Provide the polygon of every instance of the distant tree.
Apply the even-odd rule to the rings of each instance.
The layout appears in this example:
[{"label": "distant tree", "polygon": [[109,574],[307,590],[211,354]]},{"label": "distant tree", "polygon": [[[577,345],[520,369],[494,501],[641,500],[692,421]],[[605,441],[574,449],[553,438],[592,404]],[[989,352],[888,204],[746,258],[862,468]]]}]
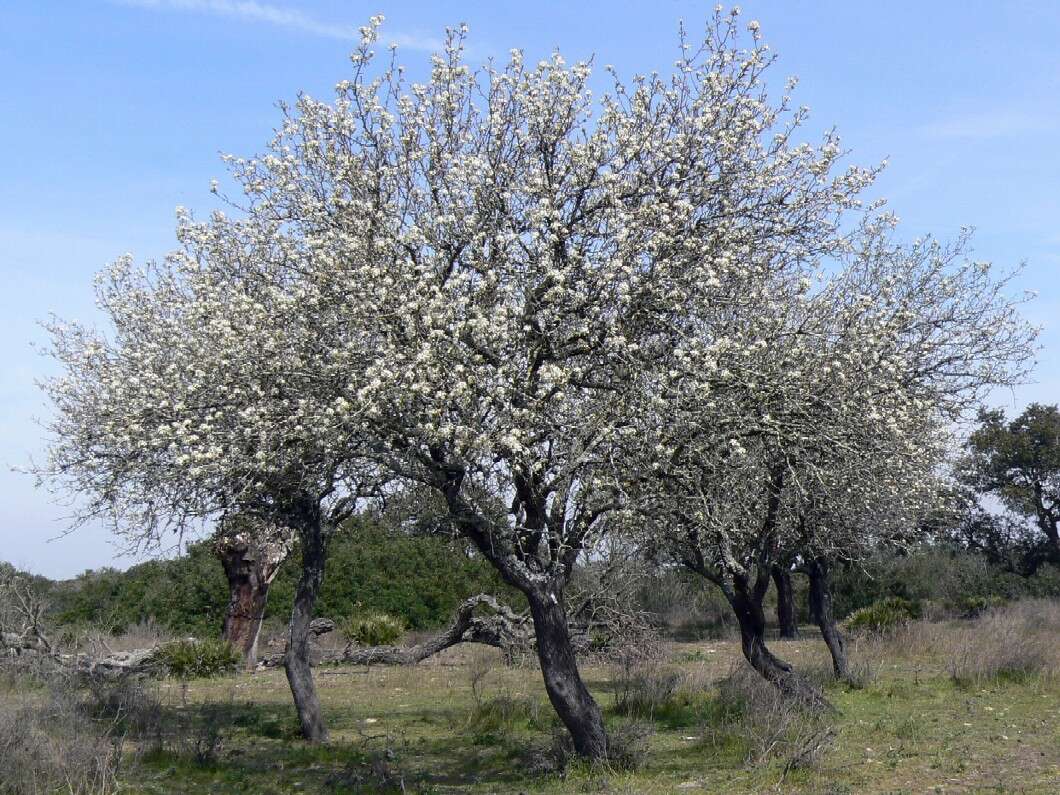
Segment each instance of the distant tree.
[{"label": "distant tree", "polygon": [[[967,482],[980,492],[996,497],[1007,508],[1017,514],[1031,519],[1044,537],[1046,558],[1060,564],[1060,410],[1056,405],[1048,406],[1035,403],[1030,405],[1018,416],[1007,423],[1003,409],[984,410],[979,413],[979,425],[967,440],[968,464],[966,471]],[[1011,528],[999,526],[985,527],[980,519],[974,536],[997,536],[997,530],[1010,535]]]}]

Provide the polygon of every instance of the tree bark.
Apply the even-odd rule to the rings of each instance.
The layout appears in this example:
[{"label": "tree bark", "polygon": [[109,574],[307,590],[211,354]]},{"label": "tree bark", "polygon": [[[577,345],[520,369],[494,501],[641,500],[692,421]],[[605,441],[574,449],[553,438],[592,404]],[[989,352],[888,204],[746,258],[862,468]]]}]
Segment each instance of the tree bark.
[{"label": "tree bark", "polygon": [[785,567],[777,565],[772,568],[772,577],[777,591],[777,619],[780,639],[793,640],[799,637],[796,608],[793,593],[791,572]]},{"label": "tree bark", "polygon": [[564,607],[562,590],[554,587],[530,590],[526,592],[534,625],[538,655],[547,693],[554,708],[571,735],[575,749],[579,755],[591,759],[606,759],[608,742],[601,711],[582,680],[577,665]]},{"label": "tree bark", "polygon": [[763,605],[764,592],[737,581],[734,588],[726,594],[740,627],[741,635],[741,647],[745,658],[758,673],[786,694],[814,708],[833,709],[822,693],[795,672],[792,666],[772,653],[767,646],[765,640],[766,620]]},{"label": "tree bark", "polygon": [[266,605],[269,583],[264,581],[254,562],[238,551],[221,555],[230,590],[230,598],[223,625],[222,638],[242,653],[245,667],[250,671],[256,667],[258,639]]},{"label": "tree bark", "polygon": [[844,681],[849,679],[849,668],[843,639],[838,629],[834,613],[829,577],[829,563],[823,559],[819,558],[808,561],[806,569],[810,585],[810,610],[832,657],[834,671],[836,678]]},{"label": "tree bark", "polygon": [[214,552],[220,559],[229,584],[230,596],[221,636],[242,653],[246,670],[254,670],[257,662],[257,645],[267,600],[269,587],[291,550],[294,535],[291,529],[239,514],[224,516],[214,544]]},{"label": "tree bark", "polygon": [[[575,544],[566,549],[560,561],[549,560],[548,565],[560,563],[555,574],[544,583],[528,575],[525,557],[531,556],[512,547],[499,545],[487,520],[463,498],[461,488],[465,474],[462,466],[450,464],[441,449],[431,451],[436,467],[435,487],[445,496],[450,517],[508,583],[517,588],[527,597],[533,622],[539,661],[549,699],[571,736],[577,754],[589,759],[606,759],[608,742],[601,711],[580,677],[563,601],[563,586],[569,579],[578,548]],[[519,542],[526,542],[526,548],[534,548],[544,533],[548,515],[542,494],[536,494],[528,478],[517,478],[516,490],[522,492],[521,503],[525,514],[521,523],[531,535]],[[562,525],[564,520],[559,516],[557,524]],[[565,504],[557,498],[556,506]]]},{"label": "tree bark", "polygon": [[288,642],[284,660],[286,675],[291,689],[304,738],[313,743],[327,743],[328,736],[312,674],[310,656],[310,631],[317,597],[322,583],[327,551],[327,540],[323,530],[318,508],[311,507],[297,524],[302,550],[302,573],[297,586],[289,628]]}]

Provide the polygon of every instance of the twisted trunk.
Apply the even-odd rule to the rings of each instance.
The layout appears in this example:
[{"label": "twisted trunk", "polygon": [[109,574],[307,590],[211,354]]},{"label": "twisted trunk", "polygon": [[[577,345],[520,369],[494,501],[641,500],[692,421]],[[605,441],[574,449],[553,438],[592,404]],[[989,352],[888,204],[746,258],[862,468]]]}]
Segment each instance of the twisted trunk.
[{"label": "twisted trunk", "polygon": [[[539,569],[558,565],[554,575],[544,582],[530,575],[524,558],[530,556],[499,542],[491,523],[460,494],[465,473],[462,466],[449,462],[443,450],[434,448],[431,452],[436,468],[436,486],[445,497],[450,517],[508,583],[520,590],[527,598],[533,622],[538,656],[549,699],[571,736],[577,754],[589,759],[606,759],[608,742],[601,711],[582,680],[577,665],[563,600],[563,587],[569,578],[578,547],[574,544],[565,550],[559,560],[551,560]],[[521,523],[528,535],[518,545],[524,549],[535,549],[543,535],[549,521],[555,521],[556,537],[563,537],[563,516],[546,510],[547,495],[534,489],[534,477],[523,473],[516,480],[516,490],[524,515]],[[557,498],[553,508],[564,505],[564,500]]]},{"label": "twisted trunk", "polygon": [[830,589],[829,566],[826,560],[818,558],[809,561],[805,567],[809,580],[810,610],[832,657],[834,673],[837,679],[849,680],[849,671],[844,642],[836,623]]},{"label": "twisted trunk", "polygon": [[785,567],[777,565],[772,568],[772,577],[777,591],[777,620],[780,639],[793,640],[799,638],[796,608],[793,593],[791,572]]},{"label": "twisted trunk", "polygon": [[792,666],[772,653],[765,643],[766,620],[763,605],[764,588],[752,588],[745,582],[737,580],[732,589],[727,589],[726,595],[740,626],[742,651],[746,659],[759,674],[786,694],[814,708],[833,709],[822,693],[795,672]]},{"label": "twisted trunk", "polygon": [[556,587],[526,590],[534,626],[538,656],[548,696],[557,713],[570,733],[577,753],[589,759],[604,759],[607,755],[607,738],[601,711],[580,677],[563,602],[563,592]]},{"label": "twisted trunk", "polygon": [[304,738],[312,743],[327,742],[328,736],[312,674],[310,656],[311,625],[317,597],[322,583],[326,558],[327,543],[318,508],[305,511],[297,525],[302,548],[302,573],[297,586],[289,628],[288,641],[284,661],[286,675],[291,689]]}]

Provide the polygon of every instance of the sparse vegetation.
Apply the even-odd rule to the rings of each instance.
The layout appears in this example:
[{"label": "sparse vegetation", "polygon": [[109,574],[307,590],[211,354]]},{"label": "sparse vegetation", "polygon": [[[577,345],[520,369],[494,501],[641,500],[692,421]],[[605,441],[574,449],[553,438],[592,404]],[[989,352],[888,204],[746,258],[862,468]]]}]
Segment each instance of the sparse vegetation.
[{"label": "sparse vegetation", "polygon": [[364,646],[392,645],[401,638],[405,631],[405,627],[400,619],[382,612],[366,611],[352,615],[344,624],[342,630],[346,640]]},{"label": "sparse vegetation", "polygon": [[[1052,600],[1025,600],[988,609],[976,618],[913,619],[891,631],[853,638],[849,652],[858,687],[832,680],[823,643],[810,637],[784,645],[799,671],[818,681],[838,710],[833,714],[804,709],[772,688],[744,664],[735,641],[662,642],[647,654],[632,647],[586,665],[586,676],[605,711],[610,739],[608,759],[592,766],[577,760],[566,732],[554,717],[539,679],[529,666],[509,666],[495,649],[456,647],[416,667],[330,668],[320,695],[333,731],[331,745],[315,749],[303,742],[279,672],[225,674],[208,664],[211,678],[92,680],[85,682],[44,669],[28,680],[15,668],[0,699],[0,756],[6,772],[0,792],[148,792],[480,792],[557,793],[610,790],[661,795],[683,789],[753,794],[766,791],[882,793],[936,783],[959,788],[990,779],[1014,790],[1046,793],[1056,779],[1054,730],[1060,711],[1060,604]],[[181,659],[201,659],[181,645]]]},{"label": "sparse vegetation", "polygon": [[190,638],[171,642],[159,647],[152,655],[154,661],[164,668],[170,675],[183,680],[221,675],[235,670],[242,658],[238,651],[225,641],[211,639],[201,640]]},{"label": "sparse vegetation", "polygon": [[911,621],[921,617],[922,609],[919,604],[900,597],[891,597],[856,611],[847,618],[846,630],[851,633],[861,633],[865,632],[882,633],[893,631]]}]

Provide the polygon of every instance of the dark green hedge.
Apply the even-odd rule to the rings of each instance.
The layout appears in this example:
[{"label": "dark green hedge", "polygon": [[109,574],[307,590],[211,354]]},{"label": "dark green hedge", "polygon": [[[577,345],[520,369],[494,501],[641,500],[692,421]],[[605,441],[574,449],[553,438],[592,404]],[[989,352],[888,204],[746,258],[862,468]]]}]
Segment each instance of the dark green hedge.
[{"label": "dark green hedge", "polygon": [[[378,610],[400,618],[410,630],[429,629],[447,623],[458,603],[475,592],[504,592],[504,586],[488,563],[447,538],[415,536],[387,527],[371,519],[356,518],[332,542],[317,614],[339,620],[364,610]],[[50,586],[53,620],[64,625],[94,624],[118,632],[149,619],[170,632],[208,637],[220,630],[227,601],[227,587],[222,568],[206,541],[190,545],[186,554],[176,559],[147,561],[124,571],[105,569],[86,572],[74,579]],[[297,547],[278,575],[270,591],[266,620],[283,623],[289,613],[301,563]]]}]

